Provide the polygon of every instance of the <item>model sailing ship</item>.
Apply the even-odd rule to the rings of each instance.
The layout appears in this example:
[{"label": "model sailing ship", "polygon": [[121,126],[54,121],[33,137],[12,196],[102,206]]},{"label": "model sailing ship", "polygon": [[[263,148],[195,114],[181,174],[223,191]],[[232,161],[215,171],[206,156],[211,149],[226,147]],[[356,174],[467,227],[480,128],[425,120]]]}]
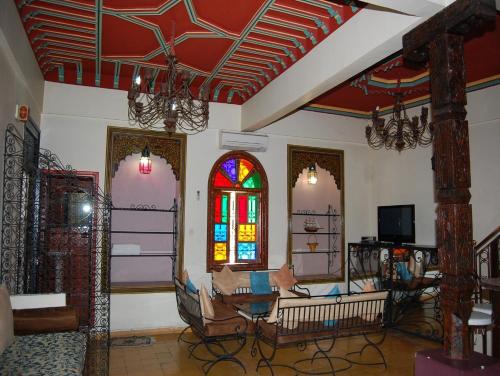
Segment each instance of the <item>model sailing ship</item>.
[{"label": "model sailing ship", "polygon": [[320,226],[316,218],[310,217],[309,217],[305,219],[304,224],[304,230],[307,232],[317,232],[320,228]]}]

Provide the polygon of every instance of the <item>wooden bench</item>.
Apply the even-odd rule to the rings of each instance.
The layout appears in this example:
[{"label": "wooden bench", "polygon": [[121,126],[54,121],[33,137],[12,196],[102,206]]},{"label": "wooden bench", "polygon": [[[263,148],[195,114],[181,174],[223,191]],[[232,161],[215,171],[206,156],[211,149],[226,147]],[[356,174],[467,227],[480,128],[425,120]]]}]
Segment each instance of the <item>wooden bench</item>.
[{"label": "wooden bench", "polygon": [[[189,344],[188,350],[189,356],[203,362],[202,369],[205,375],[209,373],[213,366],[222,361],[230,361],[237,364],[246,371],[245,366],[236,356],[245,345],[248,327],[248,321],[224,303],[213,301],[214,317],[210,318],[203,315],[199,291],[193,292],[188,289],[179,279],[175,278],[175,287],[178,310],[181,319],[186,323],[198,340],[193,342],[189,341],[184,341]],[[210,358],[203,357],[198,355],[197,350],[200,346],[204,348],[208,351]],[[179,337],[180,339],[185,329]]]},{"label": "wooden bench", "polygon": [[[260,357],[257,366],[257,370],[262,367],[268,367],[274,376],[273,366],[292,368],[296,373],[315,374],[334,374],[339,371],[350,368],[352,364],[373,365],[387,365],[383,354],[379,347],[385,338],[384,317],[388,294],[386,290],[382,291],[349,295],[301,297],[278,298],[272,313],[267,320],[259,318],[256,324],[256,340],[252,349],[252,355],[256,356],[258,350]],[[277,350],[284,347],[296,346],[301,350],[305,349],[308,343],[314,344],[316,350],[312,357],[298,360],[291,364],[277,364],[273,363]],[[346,358],[332,357],[331,352],[338,337],[362,335],[367,343],[358,351],[346,354]],[[362,355],[367,348],[373,348],[380,357],[380,361],[370,363],[362,361]],[[315,372],[310,372],[303,368],[305,363],[312,366],[315,362]],[[368,336],[373,333],[381,334],[379,339],[375,341]],[[337,363],[342,360],[345,366],[341,368],[334,366],[334,359]],[[316,371],[317,367],[324,371]]]}]

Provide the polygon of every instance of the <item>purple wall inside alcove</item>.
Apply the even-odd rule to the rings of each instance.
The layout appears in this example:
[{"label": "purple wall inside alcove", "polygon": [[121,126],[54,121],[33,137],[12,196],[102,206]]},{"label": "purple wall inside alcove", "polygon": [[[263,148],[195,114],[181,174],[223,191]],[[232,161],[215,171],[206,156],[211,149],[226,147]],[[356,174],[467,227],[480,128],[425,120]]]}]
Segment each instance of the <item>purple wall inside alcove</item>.
[{"label": "purple wall inside alcove", "polygon": [[[122,161],[112,180],[112,198],[114,207],[127,208],[145,205],[159,209],[169,209],[173,206],[174,198],[179,198],[180,186],[173,173],[171,166],[163,159],[151,153],[152,169],[151,174],[140,174],[138,169],[141,154],[132,154]],[[154,282],[171,281],[171,273],[172,263],[169,257],[116,257],[112,257],[111,282]],[[112,229],[116,231],[173,231],[173,213],[129,211],[118,211],[114,210],[112,216]],[[140,244],[141,254],[172,253],[173,235],[121,234],[112,234],[112,244]]]}]

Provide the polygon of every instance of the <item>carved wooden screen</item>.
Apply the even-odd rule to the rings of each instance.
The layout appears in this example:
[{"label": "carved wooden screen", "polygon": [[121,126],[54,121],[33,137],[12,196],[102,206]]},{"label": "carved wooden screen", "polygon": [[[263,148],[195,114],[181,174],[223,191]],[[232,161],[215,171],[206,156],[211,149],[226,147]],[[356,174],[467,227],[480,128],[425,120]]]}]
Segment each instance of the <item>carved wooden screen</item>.
[{"label": "carved wooden screen", "polygon": [[267,180],[265,172],[257,159],[245,152],[229,152],[217,160],[212,169],[209,179],[208,235],[207,270],[220,269],[223,265],[228,264],[234,269],[267,269]]}]

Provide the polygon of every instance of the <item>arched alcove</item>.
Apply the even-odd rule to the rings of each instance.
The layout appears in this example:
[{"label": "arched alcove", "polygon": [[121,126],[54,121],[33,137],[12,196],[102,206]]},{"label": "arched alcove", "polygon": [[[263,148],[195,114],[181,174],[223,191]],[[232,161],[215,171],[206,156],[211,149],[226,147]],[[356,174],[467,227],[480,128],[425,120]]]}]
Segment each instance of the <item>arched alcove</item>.
[{"label": "arched alcove", "polygon": [[[343,196],[343,152],[338,150],[289,145],[288,150],[288,215],[289,223],[288,246],[288,262],[294,265],[295,273],[298,279],[304,281],[323,281],[344,280],[344,257]],[[314,173],[316,179],[310,180],[309,175]]]},{"label": "arched alcove", "polygon": [[[173,277],[182,266],[183,201],[185,168],[185,135],[172,134],[124,128],[108,127],[107,167],[106,172],[106,186],[112,197],[111,270],[111,286],[113,292],[141,292],[169,290],[173,288]],[[151,172],[146,174],[140,172],[139,163],[145,146],[150,150]]]}]

